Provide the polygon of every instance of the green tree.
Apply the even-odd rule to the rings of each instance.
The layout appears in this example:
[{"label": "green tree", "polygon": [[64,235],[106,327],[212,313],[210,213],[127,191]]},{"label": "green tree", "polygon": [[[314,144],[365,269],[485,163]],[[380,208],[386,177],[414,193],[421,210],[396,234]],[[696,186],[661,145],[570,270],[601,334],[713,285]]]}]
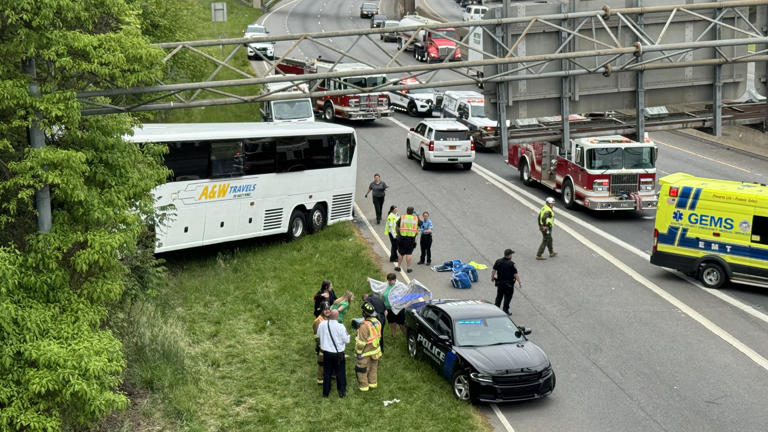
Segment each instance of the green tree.
[{"label": "green tree", "polygon": [[[147,223],[153,212],[150,190],[166,178],[161,147],[128,145],[122,138],[140,120],[127,114],[82,118],[75,91],[92,86],[128,87],[155,83],[165,72],[162,52],[148,43],[155,38],[172,38],[175,34],[171,5],[182,5],[182,0],[0,0],[0,147],[0,430],[47,431],[70,430],[91,424],[112,411],[127,406],[128,400],[119,390],[125,363],[120,342],[106,325],[110,306],[122,298],[127,287],[135,291],[136,279],[152,273],[139,271],[133,266],[155,267],[150,250],[139,246],[139,239],[147,237]],[[34,193],[45,184],[51,185],[53,226],[49,233],[37,234]],[[28,149],[27,130],[37,119],[48,139],[45,149]],[[22,62],[34,58],[42,96],[35,99],[29,92],[30,77],[22,73]],[[155,5],[160,13],[151,15]]]}]

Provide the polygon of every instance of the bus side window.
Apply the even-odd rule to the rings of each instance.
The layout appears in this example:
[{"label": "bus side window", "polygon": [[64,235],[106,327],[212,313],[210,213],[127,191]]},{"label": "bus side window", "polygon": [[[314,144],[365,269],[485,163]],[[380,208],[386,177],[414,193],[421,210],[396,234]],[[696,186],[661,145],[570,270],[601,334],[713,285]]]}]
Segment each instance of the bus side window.
[{"label": "bus side window", "polygon": [[338,135],[328,137],[329,142],[333,149],[333,166],[350,166],[354,149],[352,142],[352,135]]},{"label": "bus side window", "polygon": [[203,141],[201,142],[171,142],[167,144],[169,151],[165,156],[165,164],[173,173],[169,181],[178,181],[204,179],[208,177],[209,155],[210,146],[208,142]]},{"label": "bus side window", "polygon": [[301,171],[310,168],[311,160],[308,159],[309,155],[309,145],[305,136],[295,136],[293,137],[285,137],[277,138],[276,142],[277,172],[288,172]]},{"label": "bus side window", "polygon": [[211,143],[210,161],[211,161],[211,178],[224,177],[239,176],[243,175],[244,156],[243,153],[243,143],[240,141],[227,141],[223,142],[215,142]]},{"label": "bus side window", "polygon": [[274,138],[259,138],[257,139],[249,139],[245,140],[244,145],[245,160],[244,171],[246,175],[274,173],[276,165],[275,144]]},{"label": "bus side window", "polygon": [[752,243],[764,244],[768,244],[768,217],[755,215],[753,217],[751,239]]}]

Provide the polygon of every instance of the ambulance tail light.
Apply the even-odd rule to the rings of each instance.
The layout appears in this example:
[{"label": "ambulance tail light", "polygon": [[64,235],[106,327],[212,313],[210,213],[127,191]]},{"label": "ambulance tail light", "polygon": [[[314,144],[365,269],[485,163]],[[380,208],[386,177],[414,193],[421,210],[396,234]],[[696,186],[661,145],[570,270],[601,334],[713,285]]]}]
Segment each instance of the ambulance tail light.
[{"label": "ambulance tail light", "polygon": [[679,187],[675,186],[671,186],[669,190],[669,196],[674,198],[678,197],[679,193]]},{"label": "ambulance tail light", "polygon": [[653,239],[653,243],[652,252],[657,252],[658,236],[658,230],[656,229],[654,229]]},{"label": "ambulance tail light", "polygon": [[640,181],[640,191],[643,192],[649,192],[654,190],[655,188],[654,179],[652,178],[641,178]]},{"label": "ambulance tail light", "polygon": [[429,142],[429,151],[434,151],[434,140],[433,140]]},{"label": "ambulance tail light", "polygon": [[593,181],[593,191],[596,192],[608,192],[609,190],[609,180],[607,179],[597,179]]}]

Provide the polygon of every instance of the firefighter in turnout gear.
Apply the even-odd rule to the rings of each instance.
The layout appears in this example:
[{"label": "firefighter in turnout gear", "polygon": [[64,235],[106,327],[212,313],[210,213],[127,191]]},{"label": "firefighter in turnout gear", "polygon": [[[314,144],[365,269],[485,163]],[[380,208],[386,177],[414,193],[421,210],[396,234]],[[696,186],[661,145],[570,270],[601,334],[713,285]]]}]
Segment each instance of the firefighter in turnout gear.
[{"label": "firefighter in turnout gear", "polygon": [[375,309],[373,305],[365,301],[361,307],[365,319],[358,329],[355,344],[356,359],[355,370],[360,391],[367,391],[371,388],[377,388],[377,371],[379,360],[382,354],[380,346],[381,330],[381,324],[376,317]]},{"label": "firefighter in turnout gear", "polygon": [[546,200],[545,205],[540,210],[538,221],[539,228],[542,234],[542,241],[537,252],[536,257],[537,260],[542,260],[547,259],[541,255],[547,247],[550,257],[554,257],[558,254],[553,250],[552,235],[552,230],[554,223],[554,218],[555,216],[554,211],[555,199],[549,196]]}]

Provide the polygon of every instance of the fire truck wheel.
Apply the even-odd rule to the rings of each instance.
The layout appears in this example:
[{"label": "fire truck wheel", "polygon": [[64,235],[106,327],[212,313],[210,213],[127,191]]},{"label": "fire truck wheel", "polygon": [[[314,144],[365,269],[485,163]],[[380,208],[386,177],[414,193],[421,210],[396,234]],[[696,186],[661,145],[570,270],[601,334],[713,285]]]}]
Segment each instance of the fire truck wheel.
[{"label": "fire truck wheel", "polygon": [[565,207],[572,210],[575,206],[574,188],[572,183],[568,178],[564,183],[563,188],[562,195]]},{"label": "fire truck wheel", "polygon": [[519,169],[520,179],[523,185],[529,186],[532,183],[530,173],[530,168],[527,162],[528,161],[523,160],[521,164]]},{"label": "fire truck wheel", "polygon": [[411,160],[414,159],[413,152],[411,151],[410,144],[410,143],[407,139],[406,144],[406,153],[407,159]]},{"label": "fire truck wheel", "polygon": [[699,273],[699,280],[708,288],[716,289],[721,287],[726,281],[727,277],[722,267],[718,264],[711,262],[702,264]]},{"label": "fire truck wheel", "polygon": [[325,104],[323,113],[324,115],[324,119],[327,121],[333,121],[334,117],[334,109],[332,104],[331,103],[327,103]]}]

